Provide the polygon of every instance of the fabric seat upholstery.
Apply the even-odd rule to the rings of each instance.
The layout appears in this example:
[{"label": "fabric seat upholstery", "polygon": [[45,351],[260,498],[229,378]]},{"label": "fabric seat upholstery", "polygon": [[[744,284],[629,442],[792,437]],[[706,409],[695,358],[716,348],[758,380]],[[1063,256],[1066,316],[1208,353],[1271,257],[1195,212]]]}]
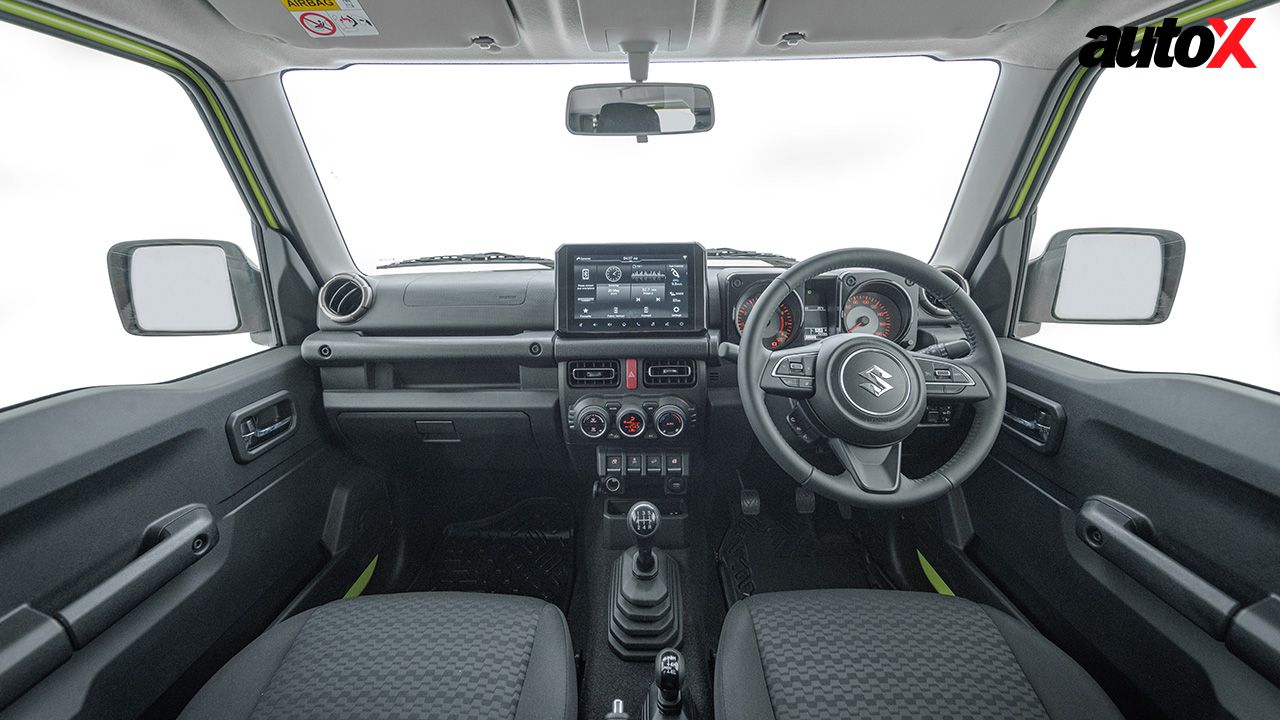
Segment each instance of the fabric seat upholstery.
[{"label": "fabric seat upholstery", "polygon": [[956,598],[926,593],[865,590],[821,590],[764,594],[745,599],[732,606],[721,632],[715,679],[716,717],[720,720],[795,720],[811,718],[921,718],[944,717],[1001,720],[1122,720],[1118,711],[1094,680],[1066,654],[1021,621],[995,609]]},{"label": "fabric seat upholstery", "polygon": [[271,628],[231,660],[201,690],[182,713],[181,720],[308,720],[376,718],[471,718],[523,720],[573,720],[576,716],[577,692],[570,637],[564,617],[557,607],[535,598],[444,592],[379,595],[337,601],[299,614]]}]

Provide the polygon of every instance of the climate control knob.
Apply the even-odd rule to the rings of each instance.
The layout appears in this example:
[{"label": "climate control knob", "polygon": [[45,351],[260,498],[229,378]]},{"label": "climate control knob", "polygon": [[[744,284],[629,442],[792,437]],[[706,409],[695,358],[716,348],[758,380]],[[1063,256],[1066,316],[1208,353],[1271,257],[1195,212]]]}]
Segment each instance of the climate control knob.
[{"label": "climate control knob", "polygon": [[595,439],[602,437],[608,431],[609,418],[605,409],[598,406],[589,406],[578,412],[578,426],[582,434],[588,438]]},{"label": "climate control knob", "polygon": [[655,425],[658,433],[667,438],[674,438],[681,434],[685,428],[686,418],[683,410],[674,405],[666,405],[659,408],[656,412],[654,418]]},{"label": "climate control knob", "polygon": [[624,436],[630,438],[640,437],[645,431],[647,424],[647,418],[643,408],[631,405],[624,405],[618,412],[616,419],[617,430]]}]

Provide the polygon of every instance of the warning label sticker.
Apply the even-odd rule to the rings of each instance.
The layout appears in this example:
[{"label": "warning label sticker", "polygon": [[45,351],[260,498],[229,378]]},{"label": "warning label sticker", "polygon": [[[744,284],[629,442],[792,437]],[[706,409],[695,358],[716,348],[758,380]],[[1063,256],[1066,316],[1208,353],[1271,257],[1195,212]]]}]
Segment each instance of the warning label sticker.
[{"label": "warning label sticker", "polygon": [[289,11],[310,37],[322,39],[331,37],[372,36],[380,34],[376,26],[357,0],[281,0],[285,8]]}]

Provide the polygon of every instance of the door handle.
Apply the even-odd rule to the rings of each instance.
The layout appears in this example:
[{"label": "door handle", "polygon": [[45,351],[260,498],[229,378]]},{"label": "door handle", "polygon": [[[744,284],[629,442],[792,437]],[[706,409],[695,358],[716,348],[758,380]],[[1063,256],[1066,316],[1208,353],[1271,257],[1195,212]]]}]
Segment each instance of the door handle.
[{"label": "door handle", "polygon": [[126,566],[80,597],[68,604],[55,614],[71,638],[74,648],[80,649],[208,552],[217,542],[218,534],[215,518],[205,505],[189,505],[166,515],[150,525],[144,536],[144,545],[149,547]]},{"label": "door handle", "polygon": [[1218,640],[1224,640],[1231,619],[1240,606],[1239,602],[1155,547],[1144,536],[1152,536],[1149,522],[1141,513],[1109,498],[1091,497],[1084,502],[1077,517],[1076,534],[1092,549]]},{"label": "door handle", "polygon": [[1091,548],[1164,602],[1217,640],[1225,642],[1227,649],[1274,684],[1280,687],[1280,596],[1269,595],[1247,605],[1234,598],[1160,550],[1146,539],[1154,534],[1147,518],[1132,508],[1110,498],[1090,497],[1083,504],[1076,518],[1076,534]]},{"label": "door handle", "polygon": [[1039,452],[1046,454],[1055,454],[1060,444],[1066,421],[1065,411],[1059,403],[1009,382],[1003,421],[1004,428],[1012,434]]},{"label": "door handle", "polygon": [[230,415],[227,421],[227,435],[235,459],[242,464],[252,461],[293,434],[297,427],[296,407],[288,391],[281,391],[237,410]]}]

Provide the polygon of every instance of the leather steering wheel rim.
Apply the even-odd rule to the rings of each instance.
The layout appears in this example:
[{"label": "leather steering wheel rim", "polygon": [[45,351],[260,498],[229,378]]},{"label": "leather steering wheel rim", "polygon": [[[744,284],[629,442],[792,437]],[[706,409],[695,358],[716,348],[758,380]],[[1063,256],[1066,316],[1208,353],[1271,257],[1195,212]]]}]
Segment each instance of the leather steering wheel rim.
[{"label": "leather steering wheel rim", "polygon": [[[938,469],[921,478],[907,478],[885,459],[885,473],[898,475],[892,491],[863,478],[881,472],[860,460],[864,452],[877,459],[887,451],[875,443],[867,446],[828,436],[846,471],[834,476],[810,464],[788,443],[768,413],[765,385],[777,373],[783,359],[774,360],[783,352],[798,356],[798,350],[812,349],[829,342],[842,342],[843,332],[812,345],[772,353],[762,343],[768,313],[752,313],[745,325],[740,342],[737,372],[739,391],[748,422],[768,454],[792,479],[822,496],[859,507],[887,509],[914,506],[936,499],[964,482],[982,464],[999,434],[1006,395],[1005,369],[997,338],[977,305],[956,283],[926,263],[893,251],[852,247],[816,255],[785,270],[762,292],[754,307],[773,308],[779,306],[789,294],[820,274],[843,268],[869,268],[897,274],[931,292],[961,326],[973,348],[969,355],[955,360],[927,356],[871,344],[871,349],[902,353],[916,365],[931,370],[944,365],[970,377],[973,382],[954,401],[972,404],[975,412],[970,430],[956,453]],[[924,398],[933,399],[935,388],[951,390],[954,384],[930,382],[932,375],[918,388],[920,413],[924,407]],[[822,372],[815,370],[814,393],[832,392],[823,386]],[[938,400],[951,400],[947,395],[938,395]]]}]

